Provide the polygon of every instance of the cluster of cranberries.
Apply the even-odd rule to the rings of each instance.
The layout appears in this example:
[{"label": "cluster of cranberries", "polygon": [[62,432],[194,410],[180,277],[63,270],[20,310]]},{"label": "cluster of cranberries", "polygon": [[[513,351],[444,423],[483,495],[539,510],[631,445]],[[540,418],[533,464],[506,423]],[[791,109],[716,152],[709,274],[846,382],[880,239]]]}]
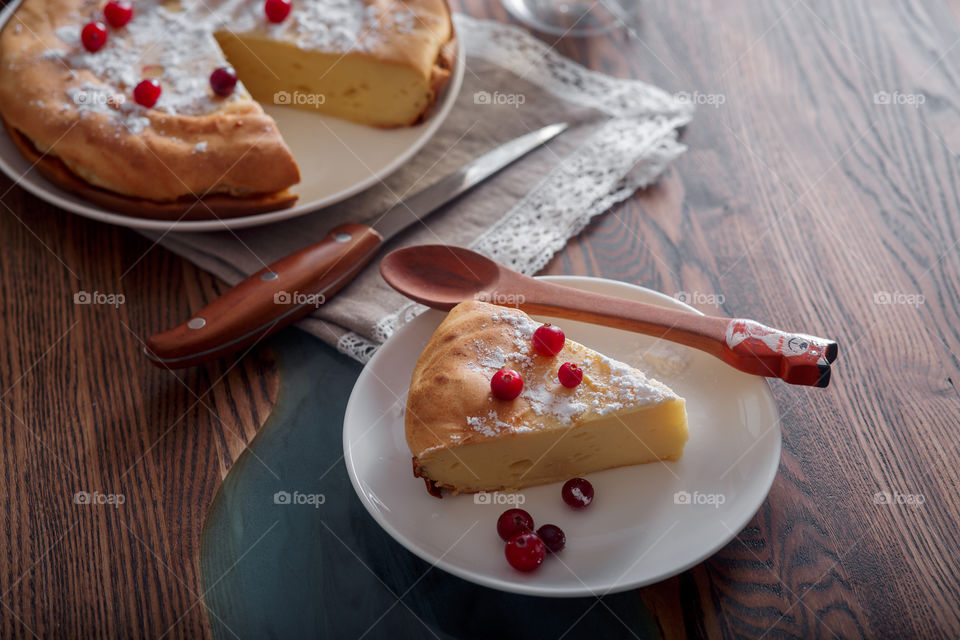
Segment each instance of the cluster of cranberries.
[{"label": "cluster of cranberries", "polygon": [[[565,334],[561,329],[548,323],[537,328],[532,337],[533,346],[539,355],[546,357],[554,357],[562,350],[565,343]],[[517,371],[510,369],[501,369],[494,374],[491,380],[491,391],[496,398],[503,400],[512,400],[519,396],[523,389],[523,379]],[[558,370],[558,380],[564,387],[573,388],[579,385],[583,378],[583,370],[575,363],[565,362]]]},{"label": "cluster of cranberries", "polygon": [[[103,12],[105,21],[113,27],[118,29],[123,27],[132,19],[133,11],[132,4],[124,0],[112,0],[105,5]],[[92,21],[84,26],[81,32],[81,40],[84,47],[91,52],[96,52],[104,46],[107,40],[108,34],[105,24],[99,21]]]},{"label": "cluster of cranberries", "polygon": [[[103,12],[105,21],[114,28],[118,29],[123,27],[132,19],[133,13],[132,3],[123,0],[112,0],[105,5]],[[81,40],[84,47],[91,52],[96,52],[106,44],[108,33],[105,25],[99,21],[93,21],[86,24],[81,31]]]},{"label": "cluster of cranberries", "polygon": [[[110,0],[103,9],[103,15],[106,22],[115,29],[123,28],[130,22],[133,16],[133,5],[126,0]],[[107,27],[100,21],[93,21],[86,24],[81,31],[81,41],[85,49],[92,53],[99,51],[106,44],[108,37]],[[144,79],[134,89],[133,95],[136,102],[145,107],[149,108],[155,105],[161,93],[161,87],[158,81],[154,79]]]},{"label": "cluster of cranberries", "polygon": [[[127,25],[133,17],[133,5],[126,0],[110,0],[104,7],[103,14],[105,20],[112,28],[119,29]],[[86,24],[81,31],[81,41],[85,49],[92,53],[99,51],[106,44],[108,37],[107,28],[102,21],[95,20]],[[232,67],[227,66],[214,69],[209,80],[212,91],[218,96],[223,97],[229,96],[233,92],[237,82],[237,76]],[[133,94],[136,103],[147,108],[153,107],[158,101],[162,91],[160,83],[153,78],[143,79],[134,89]],[[264,11],[268,20],[273,23],[283,22],[290,13],[292,6],[291,0],[265,0]]]},{"label": "cluster of cranberries", "polygon": [[[505,555],[509,564],[519,571],[528,572],[538,568],[546,557],[547,552],[557,553],[565,548],[566,540],[563,530],[554,524],[545,524],[536,529],[531,515],[523,509],[511,508],[501,514],[496,525],[498,535],[506,542]],[[594,493],[591,483],[584,478],[574,478],[565,483],[561,492],[564,502],[574,509],[583,509],[592,502]]]}]

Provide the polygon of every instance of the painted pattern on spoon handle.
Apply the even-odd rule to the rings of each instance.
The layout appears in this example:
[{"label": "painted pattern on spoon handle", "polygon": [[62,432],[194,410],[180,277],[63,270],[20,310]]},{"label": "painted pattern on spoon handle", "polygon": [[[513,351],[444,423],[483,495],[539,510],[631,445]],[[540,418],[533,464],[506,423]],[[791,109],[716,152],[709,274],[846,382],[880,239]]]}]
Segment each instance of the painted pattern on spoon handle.
[{"label": "painted pattern on spoon handle", "polygon": [[830,380],[830,365],[838,355],[838,344],[833,341],[805,334],[785,332],[767,326],[753,320],[737,318],[730,321],[727,327],[721,358],[726,362],[741,370],[758,375],[781,378],[791,384],[826,387]]}]

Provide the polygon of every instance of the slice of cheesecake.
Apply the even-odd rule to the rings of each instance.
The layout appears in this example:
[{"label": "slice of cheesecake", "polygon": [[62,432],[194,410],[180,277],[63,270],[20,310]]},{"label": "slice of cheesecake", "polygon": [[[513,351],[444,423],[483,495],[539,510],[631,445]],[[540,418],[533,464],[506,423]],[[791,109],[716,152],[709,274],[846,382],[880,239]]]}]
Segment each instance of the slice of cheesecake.
[{"label": "slice of cheesecake", "polygon": [[[511,490],[563,480],[614,467],[680,459],[688,436],[685,402],[668,387],[633,368],[568,339],[556,357],[542,357],[533,349],[532,336],[539,324],[521,311],[473,301],[457,305],[435,332],[418,361],[413,374],[405,414],[406,439],[413,456],[414,475],[425,479],[428,491],[437,496],[442,488],[462,493],[484,490]],[[523,391],[515,400],[499,400],[491,394],[490,381],[494,373],[503,368],[517,370],[525,381]],[[584,373],[582,382],[573,389],[561,386],[556,372],[565,361],[578,364]]]},{"label": "slice of cheesecake", "polygon": [[[255,99],[262,102],[292,106],[372,126],[388,128],[413,125],[425,117],[450,76],[454,53],[453,27],[446,0],[313,0],[298,3],[288,19],[278,26],[259,19],[260,4],[253,5],[253,19],[244,11],[214,33],[219,45]],[[229,0],[208,0],[213,3],[229,4]]]}]

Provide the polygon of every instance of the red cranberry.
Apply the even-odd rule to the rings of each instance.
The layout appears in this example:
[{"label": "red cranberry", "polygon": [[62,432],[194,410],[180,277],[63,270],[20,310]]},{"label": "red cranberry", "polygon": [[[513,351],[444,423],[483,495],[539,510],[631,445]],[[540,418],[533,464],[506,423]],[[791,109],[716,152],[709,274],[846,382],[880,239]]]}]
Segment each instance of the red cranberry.
[{"label": "red cranberry", "polygon": [[569,480],[563,485],[561,494],[563,499],[566,504],[575,509],[584,509],[592,503],[594,496],[594,489],[591,483],[583,478],[574,478]]},{"label": "red cranberry", "polygon": [[290,13],[292,6],[291,0],[267,0],[264,7],[267,18],[270,22],[277,23],[283,22]]},{"label": "red cranberry", "polygon": [[512,400],[519,396],[523,388],[523,380],[519,373],[514,370],[508,369],[503,369],[496,372],[491,379],[491,389],[494,396],[499,399],[506,400]]},{"label": "red cranberry", "polygon": [[105,26],[99,22],[90,22],[83,27],[81,34],[81,40],[84,48],[90,52],[95,52],[101,49],[105,44],[107,40],[107,31]]},{"label": "red cranberry", "polygon": [[133,8],[131,3],[124,0],[112,0],[104,6],[104,15],[108,23],[113,27],[118,29],[123,27],[132,20],[133,12]]},{"label": "red cranberry", "polygon": [[136,102],[142,106],[149,108],[153,107],[158,100],[161,93],[161,85],[156,79],[145,79],[138,84],[134,90],[134,98]]},{"label": "red cranberry", "polygon": [[505,541],[517,534],[534,530],[534,522],[530,514],[523,509],[515,508],[511,508],[502,513],[497,522],[497,531],[500,537]]},{"label": "red cranberry", "polygon": [[535,532],[523,532],[517,534],[507,541],[505,548],[506,558],[510,565],[519,571],[528,572],[533,570],[540,566],[546,556],[546,548],[544,543]]},{"label": "red cranberry", "polygon": [[558,379],[563,386],[569,388],[573,388],[577,386],[582,382],[583,374],[583,370],[574,363],[567,362],[562,365],[558,372]]},{"label": "red cranberry", "polygon": [[553,553],[557,553],[565,548],[565,534],[558,526],[551,524],[545,524],[538,529],[537,532],[549,552]]},{"label": "red cranberry", "polygon": [[547,323],[537,328],[533,336],[533,343],[536,351],[542,356],[551,357],[559,353],[562,349],[565,343],[565,334],[560,328]]},{"label": "red cranberry", "polygon": [[227,97],[233,92],[237,82],[237,74],[231,66],[217,68],[213,71],[209,79],[212,90],[217,95],[223,97]]}]

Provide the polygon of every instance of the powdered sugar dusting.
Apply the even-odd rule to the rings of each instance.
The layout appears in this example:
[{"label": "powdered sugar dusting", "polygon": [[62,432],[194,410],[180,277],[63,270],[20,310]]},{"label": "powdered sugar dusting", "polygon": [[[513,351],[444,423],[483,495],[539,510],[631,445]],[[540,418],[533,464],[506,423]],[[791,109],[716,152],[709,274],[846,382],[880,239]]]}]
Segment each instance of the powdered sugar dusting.
[{"label": "powdered sugar dusting", "polygon": [[586,412],[588,407],[574,390],[568,390],[556,381],[534,379],[525,387],[521,397],[528,401],[535,414],[539,416],[552,416],[556,418],[563,424],[571,424],[574,418]]},{"label": "powdered sugar dusting", "polygon": [[605,415],[632,405],[652,403],[658,403],[674,395],[666,393],[666,388],[662,385],[655,385],[641,372],[623,363],[598,354],[596,359],[608,367],[610,371],[609,384],[603,393],[597,394],[592,398],[594,411],[599,415]]},{"label": "powdered sugar dusting", "polygon": [[[281,24],[272,24],[265,19],[262,0],[182,0],[178,6],[159,0],[141,0],[135,4],[134,18],[123,29],[110,29],[106,45],[95,53],[86,52],[80,41],[80,30],[90,19],[102,19],[98,6],[91,2],[84,11],[65,17],[65,23],[54,31],[63,45],[41,52],[41,59],[62,61],[71,71],[89,71],[102,86],[102,91],[114,95],[132,96],[133,87],[146,77],[160,81],[162,92],[154,109],[172,114],[193,115],[208,114],[248,94],[240,83],[233,94],[225,98],[215,97],[208,84],[212,69],[227,63],[214,37],[214,32],[256,33],[293,42],[303,48],[335,53],[345,53],[352,50],[369,51],[385,40],[387,33],[407,33],[415,28],[420,18],[408,8],[387,15],[380,15],[377,5],[360,0],[308,0],[296,3],[289,17]],[[131,98],[123,109],[101,109],[79,104],[81,115],[93,111],[117,116],[116,124],[134,132],[142,131],[146,109],[135,104]]]},{"label": "powdered sugar dusting", "polygon": [[106,114],[116,118],[116,124],[122,127],[132,134],[138,134],[151,124],[149,120],[145,115],[146,110],[128,101],[124,95],[107,86],[90,82],[84,82],[78,86],[68,88],[66,93],[81,118],[86,118],[90,113]]},{"label": "powdered sugar dusting", "polygon": [[140,133],[150,125],[149,119],[143,116],[132,115],[132,116],[125,119],[124,125],[129,132],[130,133],[135,135]]},{"label": "powdered sugar dusting", "polygon": [[[571,426],[582,415],[602,416],[634,406],[654,405],[676,397],[667,387],[648,378],[641,372],[623,363],[589,350],[569,340],[559,358],[548,361],[534,352],[532,345],[532,335],[540,325],[521,312],[502,309],[490,316],[493,326],[506,331],[506,337],[516,350],[505,349],[499,344],[488,347],[480,338],[470,343],[476,355],[466,366],[488,378],[501,368],[515,368],[524,379],[524,388],[520,396],[529,410],[516,414],[511,425],[504,421],[495,409],[484,415],[466,417],[467,425],[476,432],[490,438],[508,431],[539,429],[547,421]],[[555,372],[561,360],[577,361],[584,370],[584,382],[572,389],[562,387]],[[514,412],[519,408],[509,404],[504,410]]]},{"label": "powdered sugar dusting", "polygon": [[487,437],[493,437],[501,434],[505,432],[512,432],[529,431],[530,427],[522,426],[516,427],[500,419],[499,416],[495,410],[491,410],[484,416],[475,416],[467,417],[466,422],[473,430],[478,432]]},{"label": "powdered sugar dusting", "polygon": [[[171,11],[162,6],[145,2],[137,5],[135,17],[124,29],[111,31],[105,47],[96,52],[87,52],[79,42],[79,30],[83,20],[78,15],[76,22],[56,29],[56,34],[70,49],[62,58],[71,69],[89,71],[110,90],[121,95],[132,95],[133,88],[146,77],[157,78],[163,90],[154,108],[173,114],[197,115],[212,112],[224,104],[238,99],[246,93],[243,89],[226,98],[214,97],[209,85],[209,73],[226,62],[214,38],[210,20],[198,19],[196,11]],[[145,110],[129,100],[130,108]]]},{"label": "powdered sugar dusting", "polygon": [[52,49],[45,51],[41,54],[41,58],[49,60],[61,59],[67,56],[66,51],[59,49]]},{"label": "powdered sugar dusting", "polygon": [[657,378],[662,379],[667,378],[675,380],[682,379],[690,366],[690,356],[679,347],[668,343],[659,342],[651,346],[636,345],[634,354],[626,358],[627,362],[639,369],[649,372]]},{"label": "powdered sugar dusting", "polygon": [[540,325],[525,315],[515,312],[505,310],[491,316],[491,320],[495,323],[504,323],[512,326],[514,333],[514,340],[518,349],[529,351],[531,347],[531,342],[533,334]]},{"label": "powdered sugar dusting", "polygon": [[472,343],[476,353],[476,359],[467,366],[487,376],[502,368],[514,368],[522,373],[534,365],[533,355],[532,335],[539,325],[524,315],[504,311],[492,315],[490,319],[495,326],[502,324],[508,325],[511,332],[513,350],[509,352],[499,345],[489,347],[483,344],[481,340],[476,340]]}]

